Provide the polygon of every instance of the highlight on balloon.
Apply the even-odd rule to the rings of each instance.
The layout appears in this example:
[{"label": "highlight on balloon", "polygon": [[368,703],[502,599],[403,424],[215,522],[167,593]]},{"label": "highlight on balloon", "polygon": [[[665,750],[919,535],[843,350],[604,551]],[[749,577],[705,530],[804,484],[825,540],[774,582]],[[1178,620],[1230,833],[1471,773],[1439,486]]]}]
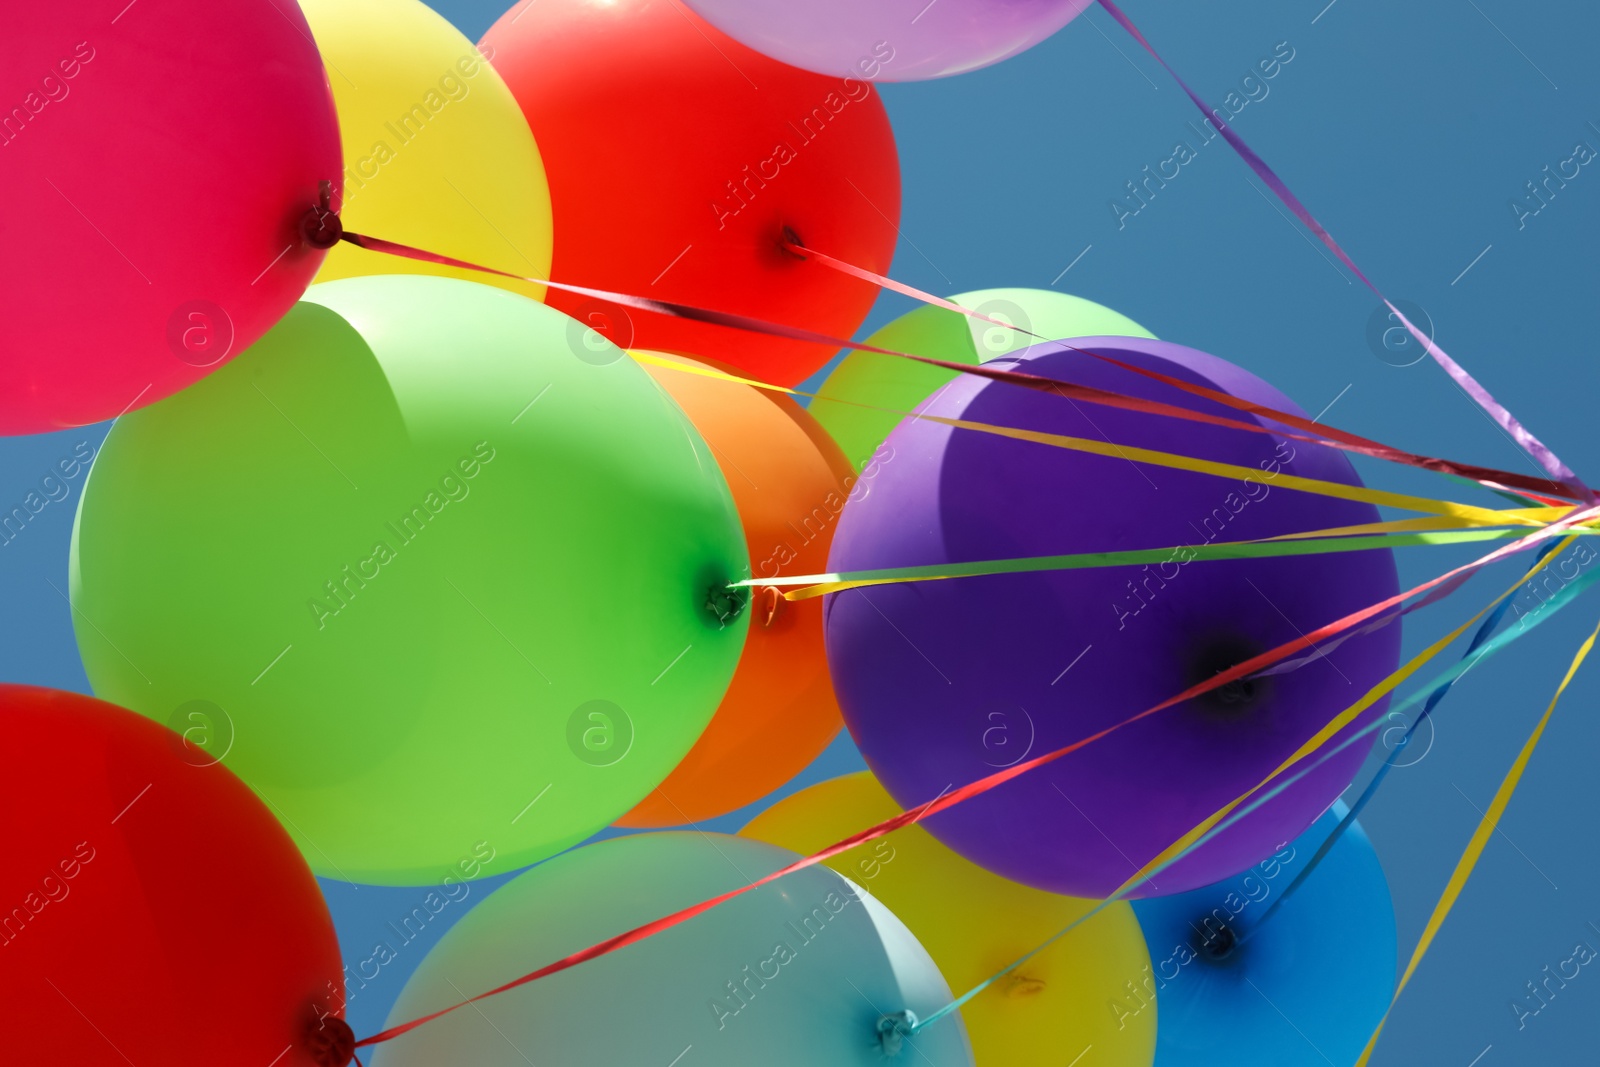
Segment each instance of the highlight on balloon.
[{"label": "highlight on balloon", "polygon": [[[0,182],[12,296],[0,321],[1,579],[15,609],[0,677],[0,997],[8,1006],[0,1063],[362,1065],[1141,1067],[1419,1062],[1415,1019],[1484,926],[1457,905],[1508,845],[1556,887],[1503,828],[1517,789],[1579,743],[1555,714],[1600,631],[1568,607],[1594,583],[1600,500],[1572,465],[1587,439],[1525,398],[1517,371],[1548,365],[1452,328],[1446,352],[1426,311],[1382,285],[1422,285],[1358,234],[1316,126],[1342,110],[1336,82],[1266,120],[1210,104],[1220,78],[1193,43],[1234,37],[1160,1],[519,0],[501,14],[463,0],[88,0],[19,6],[0,35]],[[1182,227],[1218,209],[1172,204],[1173,230],[1063,240],[1083,173],[1154,113],[1125,94],[1062,104],[1078,63],[1100,62],[1232,151],[1203,166],[1250,184],[1261,218],[1200,249]],[[1284,334],[1268,300],[1217,301],[1208,285],[1287,225],[1383,326],[1383,351],[1309,326]],[[1519,1041],[1557,991],[1508,981],[1514,1025],[1486,1026],[1478,1062],[1546,1062]],[[1309,354],[1324,352],[1379,399],[1315,410]],[[1362,14],[1328,7],[1300,19],[1297,71]],[[1385,188],[1386,162],[1337,159],[1356,200]],[[1070,264],[1048,283],[1011,264],[1045,252]],[[1402,416],[1450,404],[1466,425]]]}]

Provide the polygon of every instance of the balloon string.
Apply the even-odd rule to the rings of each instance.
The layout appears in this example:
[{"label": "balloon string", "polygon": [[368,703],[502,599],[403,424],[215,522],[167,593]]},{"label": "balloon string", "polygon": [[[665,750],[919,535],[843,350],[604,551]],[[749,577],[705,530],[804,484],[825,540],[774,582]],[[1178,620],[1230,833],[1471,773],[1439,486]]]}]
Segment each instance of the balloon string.
[{"label": "balloon string", "polygon": [[1213,108],[1209,108],[1153,46],[1113,0],[1098,0],[1101,6],[1158,62],[1235,151],[1284,205],[1288,207],[1390,311],[1456,383],[1556,481],[1578,493],[1578,498],[1588,502],[1599,498],[1552,452],[1460,365],[1404,315],[1365,274],[1273,170]]},{"label": "balloon string", "polygon": [[[904,582],[1044,570],[1073,569],[1219,559],[1254,558],[1430,544],[1450,544],[1512,538],[1518,530],[1486,529],[1457,530],[1454,519],[1425,517],[1279,535],[1255,540],[1174,546],[1169,548],[1126,550],[992,560],[830,573],[754,577],[730,583],[730,588],[794,587],[783,594],[787,600],[803,600],[846,589]],[[1512,515],[1526,516],[1533,508],[1508,514],[1506,525],[1512,525]],[[1600,533],[1595,527],[1582,527],[1580,533]]]},{"label": "balloon string", "polygon": [[358,1041],[355,1047],[364,1047],[394,1039],[426,1023],[474,1003],[603,956],[685,922],[721,904],[792,873],[810,867],[908,825],[912,825],[998,787],[1023,774],[1067,756],[1131,724],[1247,676],[1283,658],[1382,613],[1419,593],[1457,587],[1480,568],[1527,548],[1577,523],[1600,517],[1600,504],[1528,533],[1523,538],[1421,584],[1291,640],[1218,673],[1145,710],[1072,743],[958,787],[785,866],[757,880],[619,934],[489,990]]},{"label": "balloon string", "polygon": [[769,578],[751,578],[733,584],[738,587],[799,586],[784,593],[786,600],[806,600],[851,589],[1019,573],[1041,573],[1081,569],[1222,560],[1270,558],[1512,539],[1523,531],[1511,529],[1478,529],[1458,531],[1386,534],[1370,536],[1339,536],[1278,541],[1223,542],[1191,546],[1015,558]]},{"label": "balloon string", "polygon": [[[1402,753],[1407,749],[1416,730],[1452,688],[1456,677],[1441,684],[1430,693],[1422,710],[1355,802],[1322,843],[1308,862],[1269,907],[1252,929],[1238,938],[1241,945],[1268,923],[1311,875],[1371,800]],[[1462,672],[1477,662],[1474,656],[1499,626],[1511,605],[1510,599],[1504,599],[1497,605],[1475,633],[1462,657]],[[1553,542],[1542,549],[1522,581],[1525,585],[1546,564],[1553,553],[1566,547],[1571,538],[1558,543]]]},{"label": "balloon string", "polygon": [[[917,1030],[959,1009],[1006,974],[1010,973],[1113,903],[1126,897],[1142,878],[1158,874],[1266,804],[1348,748],[1382,728],[1381,718],[1360,728],[1299,771],[1286,777],[1279,775],[1276,784],[1224,818],[1184,850],[1143,872],[1053,935],[918,1024]],[[1403,711],[1417,703],[1423,694],[1451,687],[1477,660],[1489,658],[1528,633],[1573,601],[1585,588],[1600,577],[1599,569],[1564,587],[1546,603],[1546,609],[1528,619],[1527,625],[1494,639],[1483,647],[1474,661],[1463,660],[1430,680],[1419,690],[1393,706],[1394,711]],[[1497,617],[1510,605],[1510,596],[1528,580],[1526,576],[1491,603]],[[1413,669],[1432,656],[1426,651],[1411,662]],[[1544,563],[1537,563],[1528,574],[1535,573]],[[1251,932],[1266,922],[1265,914]],[[1455,632],[1463,631],[1472,619]],[[1249,935],[1240,938],[1241,944]]]},{"label": "balloon string", "polygon": [[1488,809],[1475,829],[1430,917],[1392,996],[1390,1004],[1374,1030],[1355,1067],[1366,1067],[1395,1003],[1403,992],[1467,882],[1519,784],[1527,766],[1560,699],[1600,636],[1600,621],[1576,652],[1550,703],[1504,777]]},{"label": "balloon string", "polygon": [[[1562,504],[1543,495],[1553,493],[1586,500],[1586,495],[1546,480],[1406,452],[1235,397],[1058,342],[1061,347],[1089,355],[1189,392],[1306,432],[1271,427],[1101,389],[1069,383],[1026,372],[950,361],[848,340],[748,316],[511,273],[410,246],[343,230],[339,239],[371,251],[523,281],[650,312],[775,337],[905,359],[962,374],[1006,382],[1069,399],[1148,414],[1161,415],[1253,433],[1275,435],[1467,478],[1493,488],[1507,485],[1537,495],[1548,504]],[[938,304],[1001,325],[1005,323],[813,251],[810,258]],[[783,247],[809,251],[787,239]]]}]

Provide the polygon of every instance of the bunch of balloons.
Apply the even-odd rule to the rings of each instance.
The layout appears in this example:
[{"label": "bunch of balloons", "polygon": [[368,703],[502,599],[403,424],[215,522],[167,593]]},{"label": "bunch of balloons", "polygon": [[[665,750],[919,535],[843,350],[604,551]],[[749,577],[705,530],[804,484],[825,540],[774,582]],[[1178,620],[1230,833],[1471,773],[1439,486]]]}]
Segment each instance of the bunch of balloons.
[{"label": "bunch of balloons", "polygon": [[[1268,988],[1324,1047],[1344,1050],[1385,1008],[1396,946],[1383,874],[1358,828],[1343,837],[1278,922],[1259,921],[1329,833],[1365,746],[1350,744],[1196,844],[1184,834],[1276,772],[1317,729],[1397,666],[1398,626],[1358,633],[1307,662],[1205,688],[1218,674],[1398,591],[1389,551],[1197,560],[1200,547],[1376,524],[1373,504],[1296,487],[1361,485],[1347,459],[1259,412],[1303,413],[1260,378],[1077,296],[995,287],[909,312],[865,343],[935,363],[858,350],[834,365],[809,408],[788,395],[861,326],[895,250],[901,175],[878,83],[954,75],[1006,59],[1068,24],[1088,0],[788,4],[773,0],[519,1],[476,46],[417,0],[87,0],[12,13],[0,67],[40,79],[0,131],[13,256],[0,347],[0,433],[32,433],[115,418],[77,512],[67,563],[78,650],[96,696],[0,685],[7,842],[0,865],[0,987],[18,1022],[0,1038],[5,1062],[111,1062],[342,1067],[356,1056],[333,925],[312,877],[418,886],[472,854],[471,878],[528,869],[472,909],[423,960],[375,1041],[382,1064],[1028,1064],[1204,1064],[1248,1008],[1271,1038],[1225,1062],[1284,1062],[1298,1053],[1243,988]],[[802,578],[1080,554],[1160,550],[1150,563],[1012,570],[788,596]],[[769,800],[832,743],[843,724],[870,769]],[[847,851],[827,846],[1012,767],[1027,772]],[[1306,959],[1360,992],[1336,1010],[1315,994]],[[674,830],[738,812],[749,822],[738,836]],[[1356,740],[1385,710],[1378,698],[1333,740]],[[1089,413],[1050,385],[1121,397]],[[1197,686],[1206,690],[1149,719],[1138,712]],[[650,831],[584,844],[611,826]],[[107,182],[105,159],[136,161]]]}]

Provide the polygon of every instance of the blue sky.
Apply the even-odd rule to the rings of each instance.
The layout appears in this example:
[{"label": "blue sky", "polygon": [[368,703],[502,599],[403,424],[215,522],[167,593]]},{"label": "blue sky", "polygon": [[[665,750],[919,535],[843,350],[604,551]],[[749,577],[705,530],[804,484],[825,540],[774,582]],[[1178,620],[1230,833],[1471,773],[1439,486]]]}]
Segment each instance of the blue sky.
[{"label": "blue sky", "polygon": [[[1591,247],[1600,217],[1600,170],[1584,164],[1533,213],[1525,185],[1573,161],[1578,143],[1600,150],[1600,77],[1591,55],[1600,14],[1550,0],[1427,0],[1401,5],[1349,0],[1219,0],[1205,5],[1126,0],[1126,11],[1200,94],[1216,103],[1264,58],[1293,53],[1235,123],[1386,292],[1424,310],[1440,342],[1579,472],[1600,480],[1600,444],[1594,433],[1594,300],[1600,269]],[[1168,338],[1243,364],[1334,425],[1416,451],[1524,471],[1517,450],[1428,359],[1412,365],[1371,340],[1376,301],[1289,217],[1220,140],[1205,146],[1135,215],[1112,205],[1194,133],[1195,110],[1162,71],[1097,8],[1033,51],[994,68],[942,81],[882,87],[901,153],[905,203],[895,276],[943,294],[996,286],[1055,287],[1111,306]],[[1584,941],[1600,948],[1600,863],[1596,859],[1597,674],[1575,681],[1475,877],[1395,1012],[1374,1063],[1534,1064],[1591,1058],[1600,976],[1584,970],[1522,1026],[1510,1005]],[[1474,669],[1440,707],[1425,757],[1395,771],[1364,818],[1396,898],[1402,954],[1408,953],[1473,826],[1600,607],[1585,600],[1501,657]],[[65,600],[67,548],[81,477],[0,553],[0,678],[87,691]],[[366,957],[388,921],[409,912],[421,891],[354,888],[325,882],[349,962]],[[18,502],[82,441],[97,447],[106,427],[0,441],[0,501]],[[1407,620],[1406,650],[1416,652],[1513,580],[1510,570],[1479,579],[1453,600]],[[430,929],[351,1002],[356,1030],[370,1033],[437,932]],[[439,0],[433,5],[476,40],[501,11],[493,0]],[[1399,556],[1403,584],[1413,584],[1466,557],[1445,549],[1408,549]],[[1431,475],[1360,463],[1371,484],[1438,495],[1448,489]],[[806,776],[809,781],[860,765],[843,739]],[[879,325],[913,305],[885,295],[868,324]],[[1493,502],[1461,486],[1456,499]]]}]

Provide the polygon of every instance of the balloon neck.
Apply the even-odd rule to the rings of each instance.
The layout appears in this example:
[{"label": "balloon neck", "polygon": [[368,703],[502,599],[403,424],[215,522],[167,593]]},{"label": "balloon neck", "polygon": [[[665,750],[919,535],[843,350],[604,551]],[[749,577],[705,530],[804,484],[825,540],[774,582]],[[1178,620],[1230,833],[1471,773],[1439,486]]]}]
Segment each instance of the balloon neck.
[{"label": "balloon neck", "polygon": [[782,227],[778,246],[781,251],[798,259],[805,259],[810,258],[797,232],[791,226],[786,225]]},{"label": "balloon neck", "polygon": [[300,230],[303,239],[312,248],[327,250],[338,244],[343,236],[342,224],[338,214],[331,208],[332,188],[331,181],[324,180],[320,183],[318,204],[309,209],[301,219]]},{"label": "balloon neck", "polygon": [[1044,981],[1019,974],[1013,973],[1008,979],[1003,989],[1003,993],[1007,998],[1022,999],[1036,996],[1045,990],[1046,985]]},{"label": "balloon neck", "polygon": [[739,617],[747,606],[749,599],[748,590],[743,587],[732,586],[723,581],[714,583],[707,588],[703,609],[715,620],[719,627],[728,625]]},{"label": "balloon neck", "polygon": [[1205,932],[1200,935],[1197,946],[1197,952],[1200,957],[1213,963],[1221,963],[1231,958],[1239,947],[1239,939],[1233,930],[1226,925],[1214,927],[1202,922],[1201,927]]},{"label": "balloon neck", "polygon": [[[1193,703],[1207,710],[1226,715],[1239,715],[1257,710],[1265,703],[1271,687],[1270,679],[1259,677],[1244,677],[1231,680],[1196,697]],[[1261,650],[1245,640],[1231,637],[1213,641],[1202,647],[1192,664],[1191,681],[1196,685],[1256,656]]]},{"label": "balloon neck", "polygon": [[306,1040],[306,1050],[312,1062],[319,1067],[346,1067],[354,1059],[356,1038],[349,1025],[341,1018],[329,1015],[320,1019],[308,1029]]},{"label": "balloon neck", "polygon": [[886,1057],[895,1058],[901,1054],[905,1046],[905,1041],[913,1035],[918,1022],[916,1014],[909,1009],[880,1017],[875,1026],[882,1050]]}]

